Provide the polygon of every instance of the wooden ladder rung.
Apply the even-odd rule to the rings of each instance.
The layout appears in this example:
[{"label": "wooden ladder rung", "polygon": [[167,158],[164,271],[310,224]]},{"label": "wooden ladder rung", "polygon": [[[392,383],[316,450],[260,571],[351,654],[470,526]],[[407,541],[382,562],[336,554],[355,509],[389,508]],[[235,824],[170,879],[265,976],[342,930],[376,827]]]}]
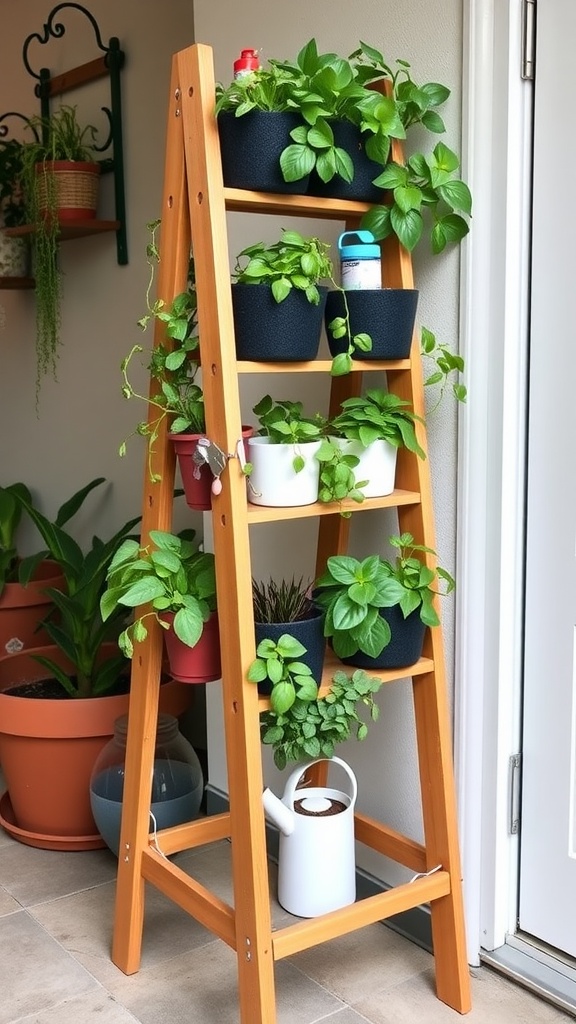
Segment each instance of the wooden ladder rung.
[{"label": "wooden ladder rung", "polygon": [[236,949],[235,919],[234,908],[206,888],[156,850],[152,848],[142,852],[142,876],[175,903],[233,948]]},{"label": "wooden ladder rung", "polygon": [[417,872],[425,872],[427,868],[427,860],[425,847],[404,835],[357,811],[354,816],[355,828],[355,839],[379,853]]},{"label": "wooden ladder rung", "polygon": [[300,951],[373,923],[383,920],[425,903],[448,895],[450,891],[450,878],[448,872],[440,870],[431,875],[421,878],[359,901],[351,905],[335,911],[321,917],[303,920],[273,933],[273,943],[274,959],[278,960]]}]

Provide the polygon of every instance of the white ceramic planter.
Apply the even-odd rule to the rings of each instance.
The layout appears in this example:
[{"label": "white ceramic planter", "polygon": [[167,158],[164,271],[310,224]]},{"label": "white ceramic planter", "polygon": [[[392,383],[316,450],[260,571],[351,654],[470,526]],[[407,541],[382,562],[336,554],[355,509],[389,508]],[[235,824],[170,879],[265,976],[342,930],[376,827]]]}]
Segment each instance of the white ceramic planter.
[{"label": "white ceramic planter", "polygon": [[359,464],[353,469],[357,481],[368,480],[367,485],[361,489],[366,498],[380,497],[389,494],[394,490],[397,455],[397,448],[385,440],[377,440],[365,448],[360,441],[337,438],[331,438],[345,454],[359,457]]},{"label": "white ceramic planter", "polygon": [[[319,480],[320,465],[314,456],[320,447],[321,441],[306,442],[297,445],[289,444],[271,444],[269,437],[250,437],[247,442],[249,459],[253,467],[248,483],[248,497],[250,502],[254,504],[277,507],[290,507],[312,504],[317,500]],[[301,455],[304,460],[304,468],[296,474],[293,466],[295,455]]]},{"label": "white ceramic planter", "polygon": [[0,229],[0,277],[24,277],[28,276],[29,270],[29,247],[27,239],[22,237],[15,238],[6,236]]}]

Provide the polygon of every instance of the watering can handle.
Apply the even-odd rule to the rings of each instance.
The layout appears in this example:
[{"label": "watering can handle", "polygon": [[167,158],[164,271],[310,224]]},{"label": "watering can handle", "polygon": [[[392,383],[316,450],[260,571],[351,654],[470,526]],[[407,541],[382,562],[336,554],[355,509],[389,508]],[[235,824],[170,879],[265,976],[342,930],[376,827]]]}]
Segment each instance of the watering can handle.
[{"label": "watering can handle", "polygon": [[337,756],[330,758],[319,758],[307,764],[298,766],[289,777],[287,781],[282,799],[282,802],[288,807],[292,809],[294,796],[298,782],[302,775],[309,769],[315,765],[324,762],[339,764],[346,772],[351,782],[352,793],[350,806],[354,806],[356,801],[357,793],[357,780],[352,770],[348,764]]}]

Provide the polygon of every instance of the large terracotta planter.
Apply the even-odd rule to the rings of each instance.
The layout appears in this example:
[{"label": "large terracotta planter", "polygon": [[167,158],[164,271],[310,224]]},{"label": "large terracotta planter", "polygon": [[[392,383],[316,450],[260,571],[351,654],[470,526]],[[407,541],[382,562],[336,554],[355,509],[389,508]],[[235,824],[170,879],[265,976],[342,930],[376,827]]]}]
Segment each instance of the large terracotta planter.
[{"label": "large terracotta planter", "polygon": [[[70,850],[95,849],[105,845],[97,830],[90,807],[89,785],[93,766],[101,750],[114,734],[114,722],[119,716],[128,712],[129,694],[86,699],[37,699],[10,695],[5,689],[22,681],[49,678],[49,672],[32,658],[33,653],[44,653],[67,669],[65,656],[55,648],[29,650],[0,659],[0,759],[8,788],[0,803],[0,824],[15,838],[28,845],[49,849]],[[160,709],[176,716],[190,706],[190,695],[187,688],[176,682],[166,682],[161,688]]]},{"label": "large terracotta planter", "polygon": [[37,631],[38,624],[46,617],[52,606],[52,602],[45,592],[46,588],[52,587],[61,590],[66,586],[63,575],[55,562],[47,560],[39,565],[33,580],[25,587],[18,583],[7,583],[0,596],[0,656],[17,653],[22,650],[40,646],[50,642],[44,630]]}]

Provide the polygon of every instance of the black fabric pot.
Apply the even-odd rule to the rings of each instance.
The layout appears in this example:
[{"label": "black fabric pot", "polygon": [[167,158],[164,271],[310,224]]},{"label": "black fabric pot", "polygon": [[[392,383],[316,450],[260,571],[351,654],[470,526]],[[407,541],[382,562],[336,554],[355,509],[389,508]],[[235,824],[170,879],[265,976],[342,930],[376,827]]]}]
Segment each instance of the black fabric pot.
[{"label": "black fabric pot", "polygon": [[218,122],[224,185],[228,187],[273,193],[305,194],[309,183],[308,176],[296,182],[286,182],[283,177],[279,161],[282,151],[291,144],[290,131],[303,122],[298,115],[286,112],[252,111],[238,118],[233,112],[223,112],[218,115]]},{"label": "black fabric pot", "polygon": [[373,658],[359,651],[350,657],[341,659],[344,664],[366,669],[394,669],[408,667],[416,663],[421,656],[425,632],[427,628],[420,618],[420,609],[416,609],[405,619],[398,604],[390,608],[382,608],[380,613],[390,626],[391,632],[391,640],[378,657]]},{"label": "black fabric pot", "polygon": [[311,174],[308,195],[376,203],[382,200],[383,189],[372,185],[373,180],[383,172],[383,165],[367,158],[365,151],[365,142],[370,133],[361,133],[357,126],[347,121],[330,122],[336,145],[348,153],[353,163],[354,175],[352,182],[348,183],[337,174],[325,184],[314,170]]},{"label": "black fabric pot", "polygon": [[[324,610],[317,610],[317,614],[310,618],[287,623],[255,623],[256,646],[264,639],[270,639],[276,643],[283,634],[289,634],[299,641],[306,649],[306,653],[299,660],[310,668],[314,680],[318,685],[321,679],[324,659],[326,642],[323,631],[324,617]],[[271,692],[271,685],[267,680],[257,685],[259,693],[267,695]]]},{"label": "black fabric pot", "polygon": [[269,362],[314,360],[318,352],[325,305],[328,289],[320,286],[320,303],[316,306],[309,302],[302,290],[293,289],[281,303],[276,302],[268,285],[235,284],[231,287],[235,333],[236,352],[239,359]]},{"label": "black fabric pot", "polygon": [[[379,360],[409,358],[419,293],[416,289],[385,289],[347,290],[346,296],[349,312],[350,331],[352,336],[362,333],[368,334],[372,340],[371,352],[354,351],[353,358],[360,360]],[[345,317],[345,304],[342,292],[333,290],[328,293],[325,311],[325,319],[329,348],[333,356],[348,350],[348,337],[333,339],[327,325],[336,317]]]}]

